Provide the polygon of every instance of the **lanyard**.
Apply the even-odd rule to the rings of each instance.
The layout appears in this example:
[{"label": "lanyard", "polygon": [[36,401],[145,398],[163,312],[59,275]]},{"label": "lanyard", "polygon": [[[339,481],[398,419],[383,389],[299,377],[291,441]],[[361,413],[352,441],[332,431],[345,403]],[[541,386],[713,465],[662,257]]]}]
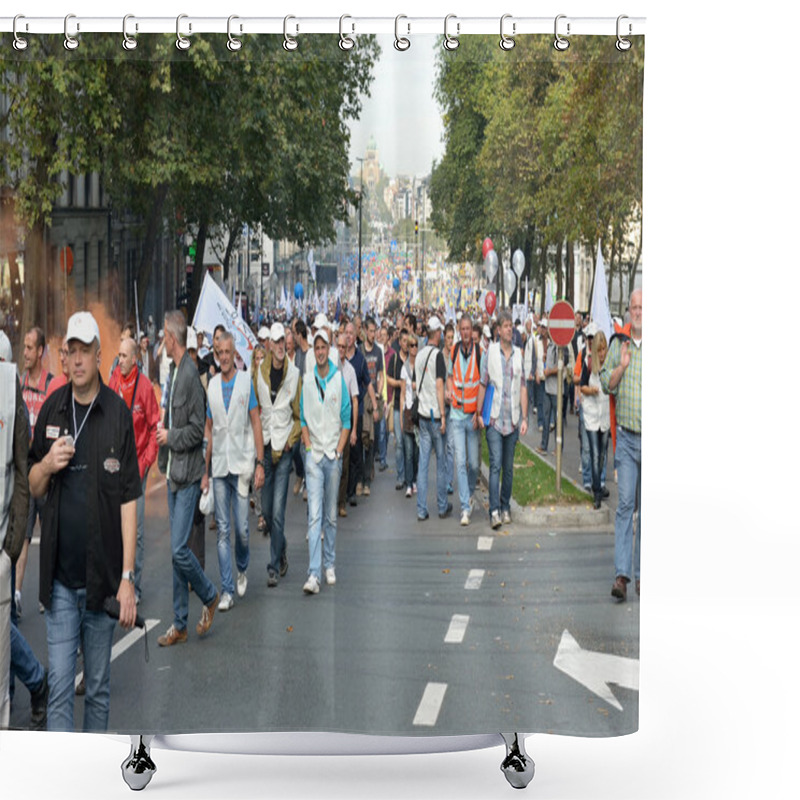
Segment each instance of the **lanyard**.
[{"label": "lanyard", "polygon": [[73,431],[75,431],[74,436],[73,446],[76,446],[80,435],[84,427],[99,393],[99,390],[93,399],[81,423],[80,427],[77,426],[76,412],[74,394],[72,395]]}]

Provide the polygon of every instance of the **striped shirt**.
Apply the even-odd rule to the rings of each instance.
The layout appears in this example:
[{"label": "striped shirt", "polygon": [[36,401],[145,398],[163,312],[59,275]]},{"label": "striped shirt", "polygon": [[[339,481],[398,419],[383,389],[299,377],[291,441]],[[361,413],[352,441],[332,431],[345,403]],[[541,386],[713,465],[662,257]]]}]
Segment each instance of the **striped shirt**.
[{"label": "striped shirt", "polygon": [[615,397],[615,413],[617,424],[630,431],[641,433],[642,364],[642,348],[641,341],[638,346],[631,340],[629,346],[630,362],[615,390],[608,388],[612,372],[620,365],[621,345],[620,337],[616,337],[611,343],[608,354],[600,372],[600,379],[603,391]]}]

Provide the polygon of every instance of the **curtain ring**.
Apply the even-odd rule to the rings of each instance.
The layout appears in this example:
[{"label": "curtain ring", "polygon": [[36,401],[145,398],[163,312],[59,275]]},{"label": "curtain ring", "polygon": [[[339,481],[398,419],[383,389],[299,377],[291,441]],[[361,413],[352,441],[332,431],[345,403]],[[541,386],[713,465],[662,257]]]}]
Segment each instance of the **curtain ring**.
[{"label": "curtain ring", "polygon": [[[135,19],[134,15],[128,14],[123,17],[122,30],[123,36],[122,47],[127,51],[131,51],[137,48],[138,43],[135,37],[130,35],[127,31],[127,23],[129,19]],[[138,30],[138,24],[136,24],[136,30]]]},{"label": "curtain ring", "polygon": [[[553,45],[556,50],[563,52],[569,47],[569,41],[559,35],[558,28],[559,19],[566,19],[567,15],[561,14],[556,16],[554,25],[555,39]],[[568,21],[567,26],[567,35],[570,35],[570,24]]]},{"label": "curtain ring", "polygon": [[[181,14],[177,16],[176,25],[176,46],[180,51],[187,51],[191,44],[190,40],[182,35],[180,30],[181,20],[188,18],[188,14]],[[189,28],[191,33],[191,22]]]},{"label": "curtain ring", "polygon": [[457,49],[460,43],[457,37],[460,32],[460,22],[457,22],[456,27],[456,37],[450,36],[448,29],[448,23],[450,19],[457,19],[456,14],[449,14],[445,17],[444,24],[444,37],[443,46],[446,50],[451,51]]},{"label": "curtain ring", "polygon": [[[627,15],[621,15],[617,18],[616,29],[617,41],[615,47],[622,52],[629,50],[632,45],[631,41],[622,37],[620,33],[620,24],[623,19],[628,19]],[[632,27],[629,22],[628,27],[628,34],[631,35]]]},{"label": "curtain ring", "polygon": [[[344,20],[353,18],[349,15],[345,14],[340,17],[339,24],[339,46],[341,50],[346,51],[352,49],[355,45],[354,39],[350,36],[344,34]],[[354,31],[354,24],[352,28]]]},{"label": "curtain ring", "polygon": [[[287,51],[293,51],[297,49],[298,45],[297,39],[289,35],[287,29],[288,21],[296,19],[293,15],[287,15],[284,19],[283,31],[284,37],[283,48]],[[299,25],[296,25],[296,31],[299,31]]]},{"label": "curtain ring", "polygon": [[[500,24],[500,38],[499,47],[505,51],[511,50],[515,45],[515,41],[513,37],[507,36],[504,32],[504,24],[506,19],[512,18],[512,14],[505,14],[501,17]],[[512,22],[512,33],[516,33],[516,24]]]},{"label": "curtain ring", "polygon": [[[399,21],[402,19],[407,19],[407,15],[398,15],[395,20],[395,36],[394,47],[399,51],[405,51],[409,49],[411,45],[410,40],[406,37],[399,37]],[[408,25],[408,31],[410,34],[410,25]]]},{"label": "curtain ring", "polygon": [[[20,37],[17,31],[17,24],[19,19],[25,19],[24,15],[18,14],[13,18],[13,46],[15,50],[20,51],[25,50],[28,45],[28,41],[25,39]],[[27,23],[26,28],[27,30]]]},{"label": "curtain ring", "polygon": [[[75,50],[79,45],[78,39],[71,35],[68,30],[68,24],[70,19],[73,19],[77,16],[74,14],[69,14],[65,16],[64,27],[64,48],[70,51]],[[79,29],[79,25],[77,25],[75,30]]]},{"label": "curtain ring", "polygon": [[[231,25],[232,21],[240,18],[234,14],[228,17],[227,28],[227,33],[228,37],[227,48],[232,52],[240,50],[242,46],[242,41],[234,37],[231,32]],[[241,26],[240,31],[241,33]]]}]

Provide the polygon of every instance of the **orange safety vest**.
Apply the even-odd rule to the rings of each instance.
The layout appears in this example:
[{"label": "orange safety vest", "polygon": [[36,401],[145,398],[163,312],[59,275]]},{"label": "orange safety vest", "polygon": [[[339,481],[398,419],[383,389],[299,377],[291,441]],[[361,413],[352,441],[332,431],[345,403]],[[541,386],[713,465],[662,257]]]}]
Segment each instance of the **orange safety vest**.
[{"label": "orange safety vest", "polygon": [[480,380],[480,367],[478,363],[477,352],[478,348],[473,344],[467,364],[466,374],[462,375],[461,358],[457,357],[460,344],[455,344],[451,352],[451,359],[453,366],[452,376],[453,382],[452,407],[466,413],[475,413],[477,408]]}]

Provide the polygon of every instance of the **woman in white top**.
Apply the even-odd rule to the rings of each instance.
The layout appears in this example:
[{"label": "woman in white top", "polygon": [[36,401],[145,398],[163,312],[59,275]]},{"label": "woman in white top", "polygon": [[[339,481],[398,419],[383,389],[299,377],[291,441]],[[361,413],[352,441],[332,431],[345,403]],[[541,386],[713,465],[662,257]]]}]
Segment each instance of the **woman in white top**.
[{"label": "woman in white top", "polygon": [[419,450],[417,440],[417,428],[411,421],[411,410],[414,400],[417,396],[414,379],[415,363],[419,347],[418,336],[412,332],[408,334],[408,357],[401,371],[401,377],[403,381],[401,388],[401,419],[404,444],[405,468],[404,472],[407,486],[405,496],[409,499],[417,490],[417,479],[419,460]]},{"label": "woman in white top", "polygon": [[583,406],[584,422],[589,441],[592,470],[592,489],[594,497],[594,508],[599,510],[603,496],[601,478],[605,463],[610,427],[610,418],[609,397],[602,390],[599,377],[600,370],[605,360],[608,348],[606,337],[602,331],[598,331],[593,338],[590,357],[584,362],[580,385]]}]

